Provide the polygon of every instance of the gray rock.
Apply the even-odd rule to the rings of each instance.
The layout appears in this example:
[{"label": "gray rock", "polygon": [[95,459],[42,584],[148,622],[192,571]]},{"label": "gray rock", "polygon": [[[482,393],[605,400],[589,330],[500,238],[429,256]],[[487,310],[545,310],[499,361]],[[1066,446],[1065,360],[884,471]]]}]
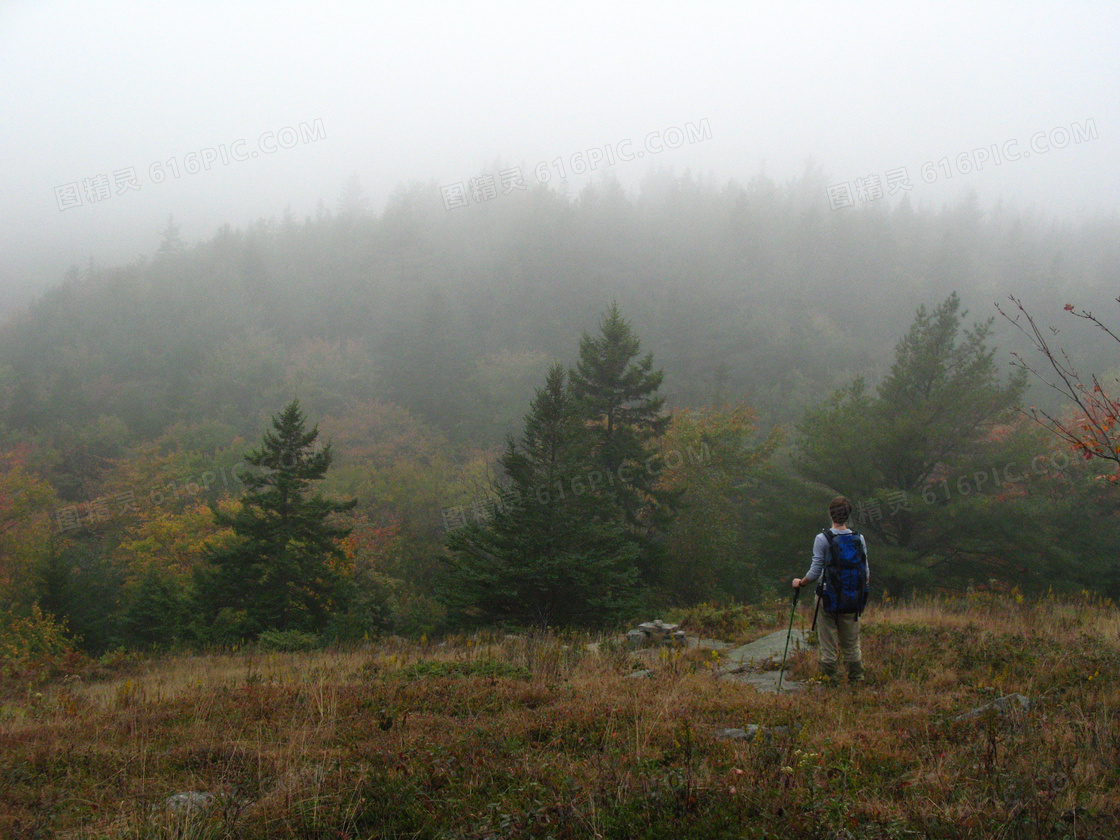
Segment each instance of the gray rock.
[{"label": "gray rock", "polygon": [[[783,725],[769,727],[756,724],[747,724],[745,728],[727,728],[716,731],[715,738],[744,741],[749,743],[760,737],[767,742],[779,737],[789,737],[791,733],[791,726]],[[793,735],[801,730],[801,724],[795,724],[792,729]]]},{"label": "gray rock", "polygon": [[748,734],[744,729],[738,728],[726,728],[718,730],[714,736],[719,739],[747,741],[753,740],[756,732]]},{"label": "gray rock", "polygon": [[753,663],[757,664],[772,660],[779,663],[783,655],[788,637],[789,641],[789,653],[793,654],[798,648],[807,646],[807,638],[808,632],[803,630],[796,630],[791,633],[779,630],[748,644],[735,648],[727,653],[727,659],[732,663],[741,664]]},{"label": "gray rock", "polygon": [[1028,711],[1032,708],[1033,702],[1027,697],[1018,693],[999,698],[990,705],[1004,713],[1010,712],[1015,710]]},{"label": "gray rock", "polygon": [[642,669],[633,672],[627,675],[626,679],[643,678],[653,678],[653,671]]},{"label": "gray rock", "polygon": [[1032,701],[1023,695],[1016,693],[999,698],[985,705],[961,714],[953,718],[954,722],[973,720],[991,714],[1002,716],[1007,716],[1016,712],[1028,712],[1032,707]]},{"label": "gray rock", "polygon": [[639,646],[647,642],[662,644],[668,643],[683,646],[687,643],[684,631],[679,629],[679,625],[673,624],[668,624],[658,619],[650,622],[645,622],[627,633],[627,638],[633,646]]},{"label": "gray rock", "polygon": [[213,794],[206,792],[188,791],[172,795],[165,802],[165,806],[169,811],[180,812],[190,812],[203,810],[214,804],[215,798]]},{"label": "gray rock", "polygon": [[[750,686],[762,693],[777,693],[779,678],[782,672],[778,671],[759,672],[746,670],[745,666],[732,666],[719,671],[720,679],[731,681]],[[791,679],[787,675],[782,682],[782,693],[796,693],[804,690],[804,685]]]},{"label": "gray rock", "polygon": [[722,739],[743,741],[749,743],[755,740],[758,735],[766,732],[765,728],[755,724],[747,724],[745,728],[729,728],[720,730],[716,733],[716,737]]}]

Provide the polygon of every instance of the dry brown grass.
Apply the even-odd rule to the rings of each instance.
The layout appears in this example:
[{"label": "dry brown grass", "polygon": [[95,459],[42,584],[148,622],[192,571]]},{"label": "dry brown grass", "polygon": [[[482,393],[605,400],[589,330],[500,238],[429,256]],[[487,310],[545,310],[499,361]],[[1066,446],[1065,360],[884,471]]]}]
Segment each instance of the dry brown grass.
[{"label": "dry brown grass", "polygon": [[[631,654],[608,644],[593,655],[581,637],[460,637],[439,645],[396,641],[362,651],[286,654],[238,653],[151,660],[138,672],[90,684],[60,680],[38,688],[11,686],[0,710],[0,838],[555,837],[1117,837],[1120,808],[1120,627],[1111,604],[1019,601],[1013,595],[878,606],[863,619],[870,685],[856,690],[810,687],[804,694],[768,695],[716,678],[707,651],[663,651],[644,656],[654,678],[633,678]],[[1027,694],[1038,704],[1029,714],[956,724],[954,715],[1012,691]],[[798,732],[744,743],[715,739],[716,730],[748,724],[792,725]],[[205,810],[170,813],[162,803],[180,791],[207,791],[215,797]],[[810,652],[794,654],[791,678],[810,680],[816,669]]]}]

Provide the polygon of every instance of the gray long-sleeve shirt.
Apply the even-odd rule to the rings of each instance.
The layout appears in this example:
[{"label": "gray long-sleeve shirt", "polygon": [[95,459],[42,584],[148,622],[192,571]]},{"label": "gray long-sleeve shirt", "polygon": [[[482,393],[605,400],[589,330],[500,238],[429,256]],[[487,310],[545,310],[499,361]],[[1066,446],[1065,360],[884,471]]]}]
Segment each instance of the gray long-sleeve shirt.
[{"label": "gray long-sleeve shirt", "polygon": [[[812,582],[818,580],[823,572],[825,559],[829,549],[828,538],[822,533],[818,533],[814,541],[811,567],[804,577],[803,582]],[[851,529],[845,528],[841,529],[832,528],[828,529],[835,535],[851,533]],[[861,533],[859,536],[863,546],[865,558],[867,554],[866,540]],[[870,582],[870,569],[868,563],[867,578]]]}]

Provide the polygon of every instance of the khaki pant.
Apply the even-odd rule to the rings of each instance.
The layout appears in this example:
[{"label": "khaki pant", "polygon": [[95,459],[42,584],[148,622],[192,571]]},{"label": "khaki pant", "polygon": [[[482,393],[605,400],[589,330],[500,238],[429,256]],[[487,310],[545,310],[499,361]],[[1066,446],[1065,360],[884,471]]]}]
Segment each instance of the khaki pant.
[{"label": "khaki pant", "polygon": [[818,617],[819,661],[821,665],[835,665],[838,658],[838,651],[846,663],[861,663],[860,631],[858,619],[852,614],[833,614],[821,612]]}]

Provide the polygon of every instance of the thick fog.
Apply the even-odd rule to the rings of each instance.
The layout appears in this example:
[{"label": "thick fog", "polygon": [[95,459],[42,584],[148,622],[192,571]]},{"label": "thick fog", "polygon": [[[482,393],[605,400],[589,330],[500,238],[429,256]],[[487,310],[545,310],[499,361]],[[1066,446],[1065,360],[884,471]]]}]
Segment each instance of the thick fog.
[{"label": "thick fog", "polygon": [[259,218],[314,215],[319,201],[335,210],[356,175],[370,210],[380,212],[395,187],[423,182],[452,213],[469,213],[515,189],[544,182],[575,196],[589,180],[610,172],[631,192],[653,167],[744,183],[761,173],[779,183],[819,166],[828,188],[820,190],[820,205],[838,214],[871,202],[910,201],[934,209],[974,190],[983,209],[999,205],[1068,219],[1116,211],[1120,198],[1117,146],[1120,8],[1113,3],[919,4],[626,3],[175,4],[18,2],[0,5],[0,110],[3,120],[0,256],[4,301],[9,305],[59,280],[70,265],[115,265],[154,251],[170,214],[187,243],[209,238],[223,223],[241,227]]},{"label": "thick fog", "polygon": [[[1119,4],[1109,3],[230,3],[9,3],[0,5],[0,168],[0,693],[18,730],[88,714],[68,699],[108,661],[131,681],[144,651],[291,650],[490,629],[565,628],[610,632],[684,609],[722,634],[758,629],[811,561],[821,527],[851,520],[867,538],[877,609],[925,595],[953,618],[928,636],[876,634],[867,650],[899,653],[913,641],[956,652],[981,642],[991,663],[883,676],[885,703],[932,696],[926,715],[944,719],[947,705],[998,688],[1080,699],[1066,743],[1092,718],[1109,653],[1075,621],[1059,628],[1090,651],[1045,686],[1043,660],[1004,657],[1046,641],[1002,635],[1008,616],[1026,626],[1111,608],[1120,598],[1120,309]],[[60,812],[27,781],[24,811],[0,812],[0,830],[89,818],[88,837],[150,809],[155,774],[115,814],[99,793],[68,792],[59,770]],[[1056,822],[1114,800],[1104,769],[1063,799],[1041,803]],[[960,806],[935,804],[936,820],[913,816],[916,786],[898,807],[920,834]],[[661,665],[695,685],[712,660],[674,658]],[[118,716],[165,703],[128,690],[108,710]],[[490,794],[475,793],[482,827],[499,816]],[[397,669],[356,671],[387,692]],[[1002,813],[972,833],[1005,833],[1014,820]],[[900,744],[881,763],[897,781]]]}]

